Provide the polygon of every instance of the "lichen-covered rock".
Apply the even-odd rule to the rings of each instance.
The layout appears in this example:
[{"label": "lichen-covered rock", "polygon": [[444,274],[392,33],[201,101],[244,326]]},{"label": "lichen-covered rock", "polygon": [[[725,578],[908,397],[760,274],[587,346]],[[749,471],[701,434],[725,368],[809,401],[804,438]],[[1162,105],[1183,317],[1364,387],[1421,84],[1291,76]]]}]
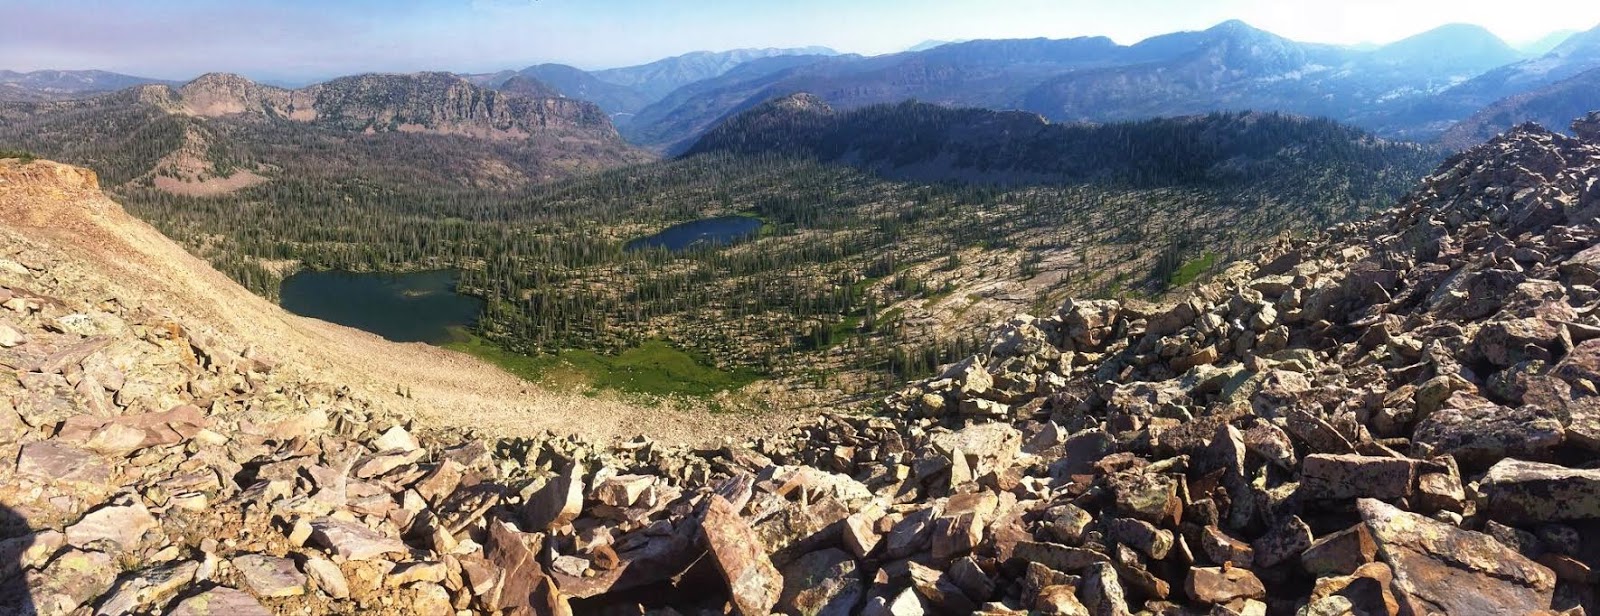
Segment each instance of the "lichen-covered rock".
[{"label": "lichen-covered rock", "polygon": [[702,532],[712,558],[728,587],[732,603],[739,613],[753,615],[770,613],[779,600],[783,587],[783,578],[770,560],[760,539],[727,500],[718,495],[713,495],[708,502],[701,523]]},{"label": "lichen-covered rock", "polygon": [[1376,500],[1359,500],[1358,508],[1377,545],[1379,557],[1394,571],[1394,588],[1401,594],[1400,601],[1413,613],[1487,614],[1492,613],[1533,613],[1551,608],[1556,578],[1549,569],[1526,558],[1485,535],[1463,530],[1399,509]]},{"label": "lichen-covered rock", "polygon": [[1562,442],[1565,430],[1559,420],[1544,410],[1528,406],[1511,409],[1464,391],[1458,391],[1446,402],[1444,407],[1418,423],[1414,440],[1432,455],[1450,455],[1465,466],[1484,468],[1503,458],[1548,459],[1554,448]]},{"label": "lichen-covered rock", "polygon": [[1554,465],[1506,458],[1490,468],[1479,488],[1487,500],[1486,514],[1497,521],[1509,524],[1520,524],[1589,519],[1600,519],[1600,470],[1580,470]]},{"label": "lichen-covered rock", "polygon": [[1315,454],[1306,457],[1302,465],[1300,490],[1310,499],[1344,499],[1361,497],[1383,499],[1403,498],[1412,494],[1416,479],[1416,462],[1410,459],[1354,455]]}]

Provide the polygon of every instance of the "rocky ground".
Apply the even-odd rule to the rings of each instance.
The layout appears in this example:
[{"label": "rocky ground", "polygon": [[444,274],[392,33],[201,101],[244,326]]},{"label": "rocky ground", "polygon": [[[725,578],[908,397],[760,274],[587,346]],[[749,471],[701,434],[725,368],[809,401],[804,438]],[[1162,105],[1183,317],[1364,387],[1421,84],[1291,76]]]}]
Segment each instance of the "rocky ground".
[{"label": "rocky ground", "polygon": [[892,396],[878,416],[823,416],[779,435],[696,448],[637,439],[601,443],[557,436],[489,440],[467,432],[423,430],[343,389],[285,377],[269,351],[233,347],[183,323],[106,305],[94,310],[29,290],[50,266],[0,260],[11,283],[0,289],[0,360],[16,378],[0,380],[0,447],[16,464],[0,464],[0,502],[11,510],[0,545],[0,587],[48,614],[852,613],[883,614],[1579,614],[1600,609],[1600,313],[1600,132],[1582,129],[1579,140],[1524,126],[1450,161],[1394,210],[1239,264],[1184,302],[1164,307],[1111,301],[1072,302],[1045,318],[1019,316],[996,333],[987,351]]}]

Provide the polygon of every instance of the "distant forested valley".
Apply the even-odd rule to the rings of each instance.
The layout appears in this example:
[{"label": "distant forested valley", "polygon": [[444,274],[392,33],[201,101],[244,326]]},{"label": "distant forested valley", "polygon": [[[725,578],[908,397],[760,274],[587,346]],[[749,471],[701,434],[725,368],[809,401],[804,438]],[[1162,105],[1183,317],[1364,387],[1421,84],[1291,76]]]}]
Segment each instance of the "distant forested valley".
[{"label": "distant forested valley", "polygon": [[[258,293],[273,297],[281,278],[299,268],[386,271],[460,268],[463,290],[488,300],[475,339],[519,354],[541,356],[576,348],[609,355],[664,341],[714,369],[749,373],[838,396],[863,395],[970,352],[988,322],[1018,311],[1047,312],[1069,295],[1155,297],[1289,229],[1304,233],[1392,202],[1436,161],[1438,153],[1415,145],[1384,143],[1335,123],[1268,114],[1233,114],[1118,124],[1098,129],[1057,128],[1023,139],[998,139],[980,128],[997,114],[893,104],[839,115],[785,117],[782,104],[750,111],[704,139],[691,156],[510,190],[484,190],[451,183],[374,183],[361,176],[285,177],[218,197],[181,196],[134,183],[116,189],[127,207]],[[761,234],[740,242],[673,253],[662,249],[625,251],[625,243],[679,222],[733,213],[763,220]],[[908,179],[900,171],[943,160],[946,180]]]}]

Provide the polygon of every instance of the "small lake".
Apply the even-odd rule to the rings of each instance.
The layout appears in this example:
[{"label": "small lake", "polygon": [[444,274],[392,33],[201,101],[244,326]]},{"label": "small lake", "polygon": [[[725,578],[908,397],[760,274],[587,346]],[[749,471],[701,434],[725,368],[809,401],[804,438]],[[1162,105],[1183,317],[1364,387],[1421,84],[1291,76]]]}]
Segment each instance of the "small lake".
[{"label": "small lake", "polygon": [[482,299],[456,293],[457,273],[445,270],[404,274],[301,271],[285,279],[280,288],[280,302],[283,308],[298,315],[311,317],[371,332],[392,341],[440,344],[450,341],[452,328],[474,325],[484,306]]},{"label": "small lake", "polygon": [[698,246],[723,244],[748,237],[758,232],[763,223],[759,219],[741,216],[726,216],[698,220],[671,226],[653,235],[628,242],[623,248],[628,251],[640,250],[655,247],[661,247],[673,252],[679,252]]}]

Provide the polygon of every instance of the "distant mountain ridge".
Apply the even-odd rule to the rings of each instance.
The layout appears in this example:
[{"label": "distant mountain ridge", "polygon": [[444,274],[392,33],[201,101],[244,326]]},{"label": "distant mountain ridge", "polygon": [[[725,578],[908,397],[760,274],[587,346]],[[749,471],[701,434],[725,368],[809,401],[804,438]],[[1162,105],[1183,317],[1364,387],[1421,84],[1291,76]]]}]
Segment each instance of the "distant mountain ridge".
[{"label": "distant mountain ridge", "polygon": [[42,70],[27,72],[0,70],[0,101],[11,100],[50,100],[118,90],[144,84],[174,84],[174,82],[97,70]]},{"label": "distant mountain ridge", "polygon": [[595,71],[590,74],[602,81],[634,88],[648,97],[658,99],[685,85],[722,75],[740,65],[754,60],[783,56],[834,56],[840,53],[827,47],[812,46],[799,48],[754,48],[738,49],[721,52],[699,51],[664,59],[641,65]]},{"label": "distant mountain ridge", "polygon": [[1428,141],[1479,107],[1434,104],[1433,98],[1498,68],[1522,62],[1525,56],[1482,27],[1453,23],[1390,44],[1367,49],[1295,42],[1233,19],[1206,30],[1161,35],[1125,46],[1100,36],[1069,39],[985,40],[945,44],[922,50],[865,58],[840,56],[755,75],[729,74],[690,85],[644,108],[620,130],[632,142],[674,153],[692,145],[696,136],[723,120],[771,98],[808,91],[840,110],[912,99],[946,106],[1028,110],[1057,121],[1115,121],[1227,111],[1260,110],[1329,117],[1389,136]]},{"label": "distant mountain ridge", "polygon": [[259,84],[235,74],[211,73],[177,87],[147,84],[99,97],[68,101],[0,104],[0,143],[14,144],[50,157],[92,166],[114,185],[130,183],[186,193],[224,193],[287,176],[344,181],[354,177],[381,177],[397,183],[431,182],[489,186],[517,186],[650,159],[623,141],[603,111],[591,102],[539,94],[551,88],[523,77],[513,84],[518,92],[484,89],[450,73],[368,74],[340,78],[294,90]]},{"label": "distant mountain ridge", "polygon": [[1558,132],[1567,132],[1567,119],[1582,116],[1590,111],[1600,110],[1600,68],[1595,68],[1542,87],[1499,100],[1452,127],[1441,136],[1440,143],[1454,149],[1464,149],[1482,142],[1526,122],[1534,122]]}]

